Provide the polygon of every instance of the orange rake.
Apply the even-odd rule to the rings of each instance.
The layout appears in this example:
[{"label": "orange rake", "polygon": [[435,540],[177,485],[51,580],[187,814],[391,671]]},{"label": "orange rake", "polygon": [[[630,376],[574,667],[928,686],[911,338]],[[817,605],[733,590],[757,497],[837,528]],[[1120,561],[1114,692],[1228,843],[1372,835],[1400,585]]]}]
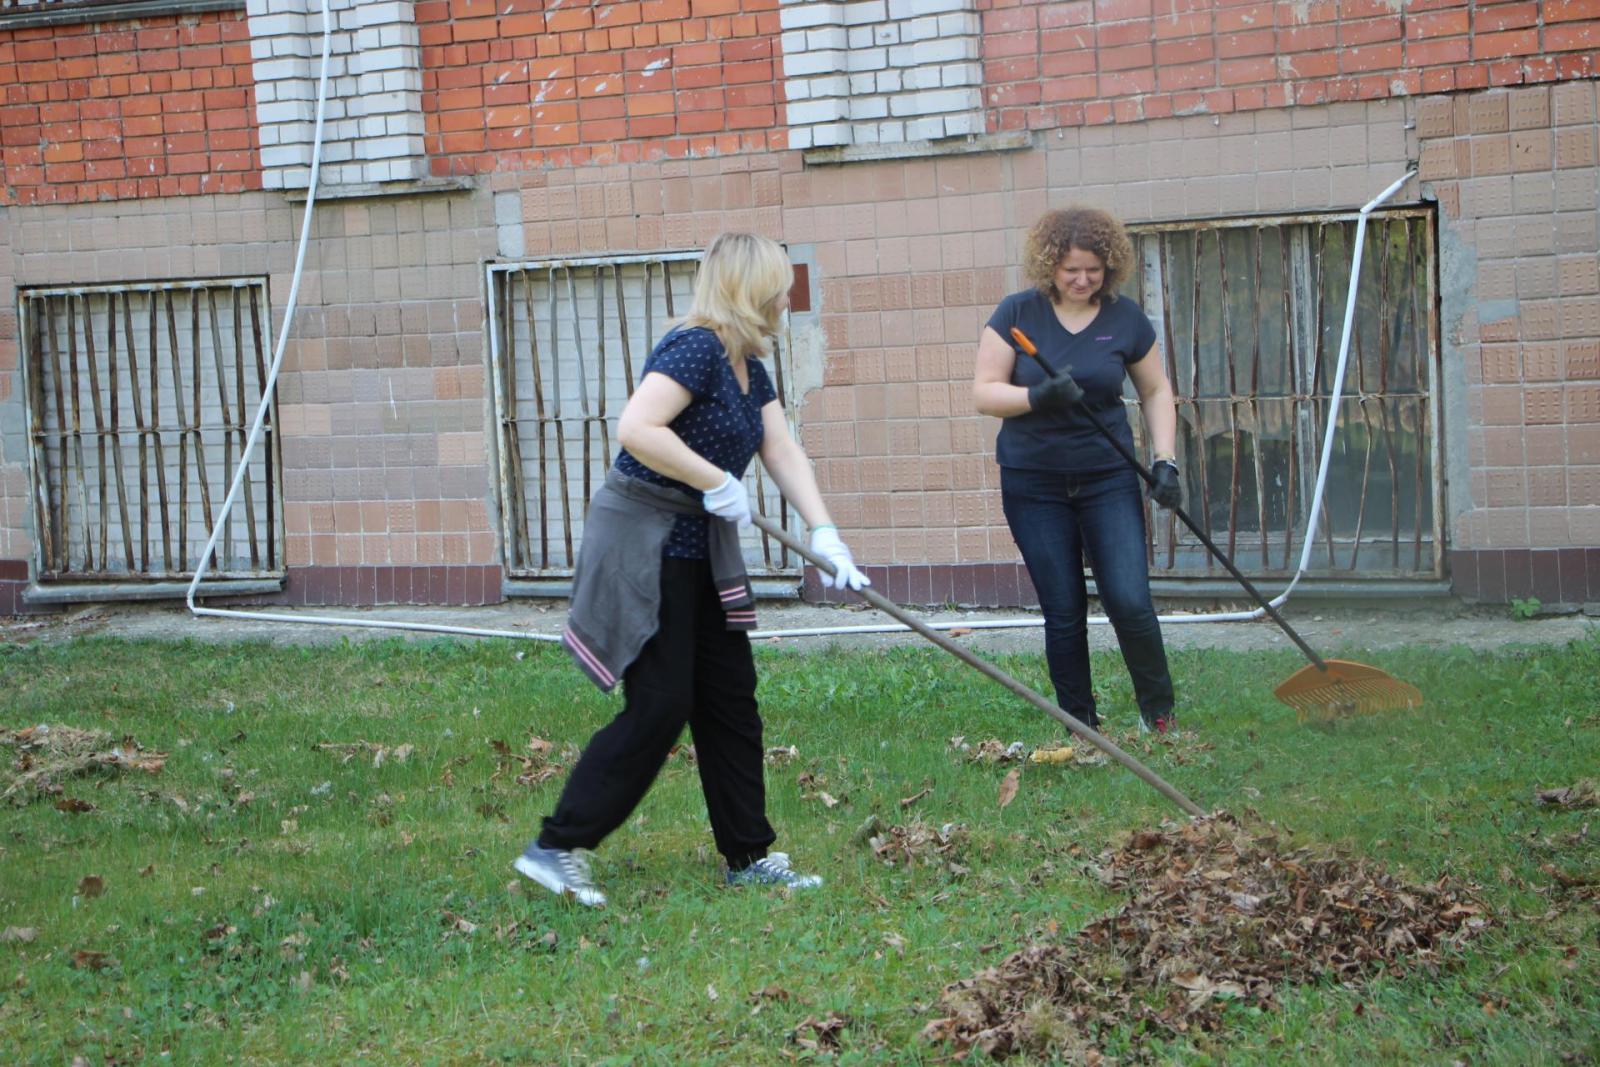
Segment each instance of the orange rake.
[{"label": "orange rake", "polygon": [[[1397,679],[1378,668],[1352,661],[1323,659],[1301,637],[1187,513],[1180,507],[1173,507],[1173,512],[1242,586],[1270,618],[1288,635],[1310,662],[1277,687],[1273,694],[1282,702],[1295,709],[1300,720],[1327,720],[1362,714],[1414,708],[1422,705],[1423,697],[1415,687]],[[1080,401],[1079,409],[1146,483],[1153,487],[1154,478],[1093,411]],[[1047,377],[1055,378],[1057,372],[1044,361],[1033,343],[1020,328],[1010,330],[1014,344],[1037,362]]]}]

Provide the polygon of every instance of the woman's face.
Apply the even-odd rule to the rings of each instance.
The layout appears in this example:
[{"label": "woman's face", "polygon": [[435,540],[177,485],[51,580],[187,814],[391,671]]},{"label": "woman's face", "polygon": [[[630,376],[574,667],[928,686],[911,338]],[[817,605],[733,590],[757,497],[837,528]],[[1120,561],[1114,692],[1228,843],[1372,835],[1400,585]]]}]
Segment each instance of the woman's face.
[{"label": "woman's face", "polygon": [[1065,300],[1076,303],[1087,303],[1103,286],[1105,278],[1105,265],[1103,260],[1093,252],[1072,247],[1057,265],[1053,280],[1056,291]]}]

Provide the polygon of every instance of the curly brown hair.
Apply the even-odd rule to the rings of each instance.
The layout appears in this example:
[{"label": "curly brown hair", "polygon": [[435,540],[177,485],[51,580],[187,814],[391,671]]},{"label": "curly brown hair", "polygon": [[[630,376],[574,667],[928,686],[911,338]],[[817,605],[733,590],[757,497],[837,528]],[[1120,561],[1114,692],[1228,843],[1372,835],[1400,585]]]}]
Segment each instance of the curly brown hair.
[{"label": "curly brown hair", "polygon": [[1105,269],[1103,285],[1090,299],[1097,304],[1103,299],[1115,300],[1118,286],[1133,265],[1133,247],[1122,224],[1106,211],[1078,206],[1046,212],[1029,231],[1024,247],[1024,272],[1029,281],[1053,301],[1060,300],[1054,281],[1055,270],[1072,248],[1090,252],[1102,259]]}]

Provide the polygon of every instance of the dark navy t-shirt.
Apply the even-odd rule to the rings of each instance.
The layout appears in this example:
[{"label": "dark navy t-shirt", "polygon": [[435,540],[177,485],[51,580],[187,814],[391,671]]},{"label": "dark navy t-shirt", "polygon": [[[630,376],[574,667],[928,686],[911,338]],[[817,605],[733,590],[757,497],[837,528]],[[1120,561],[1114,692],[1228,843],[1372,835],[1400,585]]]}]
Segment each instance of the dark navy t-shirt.
[{"label": "dark navy t-shirt", "polygon": [[[762,408],[777,397],[763,364],[756,358],[747,359],[749,390],[743,393],[719,338],[710,329],[695,327],[671,331],[657,344],[644,365],[640,380],[653,371],[663,374],[685,388],[693,396],[690,403],[668,426],[697,454],[740,479],[763,441]],[[664,556],[695,559],[708,558],[708,515],[679,516],[662,552]],[[700,490],[656,472],[622,449],[615,462],[615,468],[626,476],[677,489],[699,499],[704,496]]]},{"label": "dark navy t-shirt", "polygon": [[[1056,370],[1067,369],[1085,393],[1085,402],[1099,417],[1101,422],[1132,451],[1132,431],[1121,399],[1127,366],[1146,356],[1157,338],[1151,322],[1136,303],[1124,295],[1101,303],[1094,319],[1080,333],[1069,332],[1059,321],[1048,297],[1035,288],[1005,297],[986,324],[1015,349],[1010,330],[1018,326],[1033,341],[1044,361]],[[999,466],[1020,469],[1083,473],[1122,468],[1124,461],[1081,411],[1075,409],[1064,414],[1026,413],[1004,419],[997,439],[997,458]],[[1010,383],[1027,388],[1044,381],[1045,375],[1034,358],[1018,351]]]}]

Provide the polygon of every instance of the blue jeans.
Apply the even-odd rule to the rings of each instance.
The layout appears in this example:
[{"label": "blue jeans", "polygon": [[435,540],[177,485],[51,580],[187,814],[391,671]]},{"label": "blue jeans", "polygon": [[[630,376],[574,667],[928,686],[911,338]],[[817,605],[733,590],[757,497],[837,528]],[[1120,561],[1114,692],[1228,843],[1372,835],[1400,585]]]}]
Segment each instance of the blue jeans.
[{"label": "blue jeans", "polygon": [[1046,657],[1059,706],[1090,726],[1099,725],[1091,681],[1087,631],[1087,592],[1082,562],[1086,556],[1096,581],[1097,592],[1117,636],[1142,716],[1148,721],[1171,715],[1175,700],[1162,637],[1150,593],[1146,549],[1145,517],[1139,478],[1131,469],[1080,474],[1002,468],[1002,499],[1005,517],[1036,589],[1044,618]]}]

